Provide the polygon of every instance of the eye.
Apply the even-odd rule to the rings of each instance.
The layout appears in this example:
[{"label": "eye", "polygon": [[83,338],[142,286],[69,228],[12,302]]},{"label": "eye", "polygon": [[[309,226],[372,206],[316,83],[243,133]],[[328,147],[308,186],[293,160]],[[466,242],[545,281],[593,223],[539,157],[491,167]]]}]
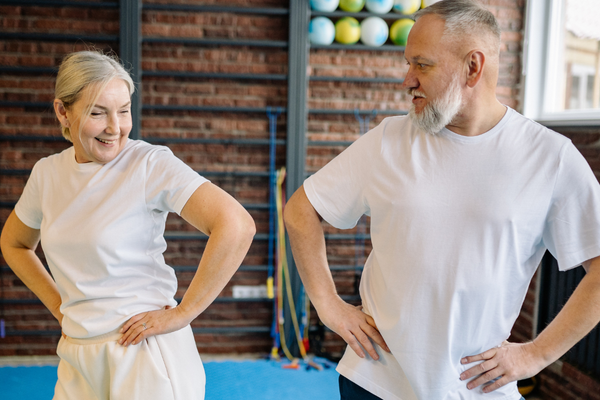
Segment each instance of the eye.
[{"label": "eye", "polygon": [[125,114],[129,113],[129,110],[127,109],[123,110],[120,111],[121,114]]},{"label": "eye", "polygon": [[93,116],[99,116],[103,114],[100,112],[91,112],[90,115]]}]

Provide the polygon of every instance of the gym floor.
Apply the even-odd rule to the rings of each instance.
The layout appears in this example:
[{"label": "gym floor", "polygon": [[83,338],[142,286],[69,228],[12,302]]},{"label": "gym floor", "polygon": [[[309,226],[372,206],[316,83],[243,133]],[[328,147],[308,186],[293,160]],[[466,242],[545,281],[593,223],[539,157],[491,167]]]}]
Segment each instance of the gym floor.
[{"label": "gym floor", "polygon": [[[271,361],[262,359],[219,357],[203,356],[207,380],[206,393],[206,400],[289,400],[329,400],[338,398],[338,374],[335,370],[335,364],[319,359],[314,360],[321,370],[309,367],[301,361],[297,368],[289,368],[289,361]],[[57,357],[0,357],[0,382],[2,382],[2,400],[46,400],[52,397],[56,380]]]}]

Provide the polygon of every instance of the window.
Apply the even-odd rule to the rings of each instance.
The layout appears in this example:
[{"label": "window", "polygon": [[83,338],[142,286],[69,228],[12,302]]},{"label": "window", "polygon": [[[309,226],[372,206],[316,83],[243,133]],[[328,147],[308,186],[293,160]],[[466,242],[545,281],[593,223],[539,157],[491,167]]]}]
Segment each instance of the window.
[{"label": "window", "polygon": [[600,13],[600,0],[530,0],[527,4],[527,9],[523,72],[524,78],[523,103],[523,113],[528,117],[550,126],[571,125],[600,125],[600,24],[596,18]]}]

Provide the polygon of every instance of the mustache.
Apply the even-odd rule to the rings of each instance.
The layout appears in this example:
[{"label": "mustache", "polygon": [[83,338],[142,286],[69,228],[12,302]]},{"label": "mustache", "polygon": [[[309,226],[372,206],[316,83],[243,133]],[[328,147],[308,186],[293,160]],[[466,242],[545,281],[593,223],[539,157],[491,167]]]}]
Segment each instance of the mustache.
[{"label": "mustache", "polygon": [[410,88],[406,90],[408,91],[407,92],[410,96],[414,96],[423,98],[427,98],[426,94],[414,88]]}]

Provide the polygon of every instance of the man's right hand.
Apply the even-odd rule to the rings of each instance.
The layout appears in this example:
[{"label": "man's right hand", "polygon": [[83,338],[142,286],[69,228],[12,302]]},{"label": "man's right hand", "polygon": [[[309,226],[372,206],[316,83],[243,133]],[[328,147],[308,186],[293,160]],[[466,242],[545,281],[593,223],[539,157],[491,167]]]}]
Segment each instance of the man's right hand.
[{"label": "man's right hand", "polygon": [[337,295],[332,301],[326,303],[325,309],[317,310],[322,322],[332,330],[343,338],[346,342],[359,357],[365,358],[365,350],[374,360],[378,360],[379,356],[372,344],[371,340],[378,344],[381,348],[390,353],[390,351],[385,341],[378,330],[373,318],[362,311],[362,306],[353,306],[345,302]]}]

